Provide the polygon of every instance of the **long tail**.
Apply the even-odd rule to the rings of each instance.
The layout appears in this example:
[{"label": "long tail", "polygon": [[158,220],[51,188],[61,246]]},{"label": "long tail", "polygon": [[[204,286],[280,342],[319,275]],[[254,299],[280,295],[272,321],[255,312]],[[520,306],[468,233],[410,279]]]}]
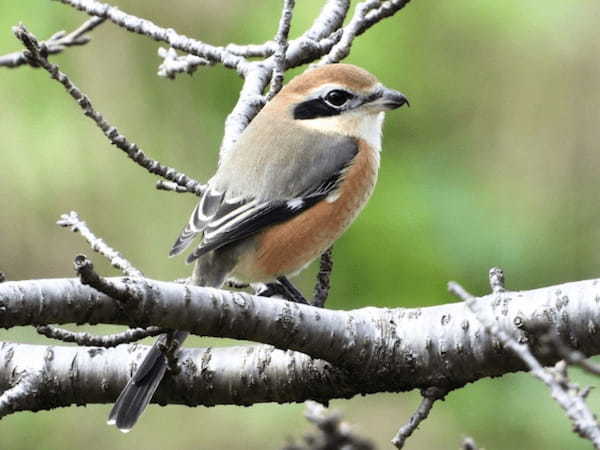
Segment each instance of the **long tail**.
[{"label": "long tail", "polygon": [[[128,432],[135,424],[151,400],[160,383],[167,369],[167,361],[161,349],[166,340],[166,335],[161,335],[147,354],[134,375],[127,384],[116,401],[109,415],[107,423],[111,425],[116,425],[122,432]],[[198,286],[220,287],[236,263],[235,249],[222,251],[217,256],[214,251],[203,255],[197,260],[191,279],[191,284]],[[182,331],[175,331],[174,339],[181,345],[190,333]]]},{"label": "long tail", "polygon": [[[123,432],[128,432],[135,424],[145,409],[159,385],[167,369],[167,361],[161,349],[166,340],[166,335],[161,335],[149,351],[133,376],[122,391],[110,412],[107,423],[110,425],[114,425]],[[174,337],[181,345],[188,335],[188,332],[176,331]]]}]

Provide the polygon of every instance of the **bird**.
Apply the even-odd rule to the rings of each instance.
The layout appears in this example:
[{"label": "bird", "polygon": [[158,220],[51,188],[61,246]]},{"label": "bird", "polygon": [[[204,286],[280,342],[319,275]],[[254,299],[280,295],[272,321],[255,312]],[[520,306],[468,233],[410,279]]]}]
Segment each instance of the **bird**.
[{"label": "bird", "polygon": [[[182,253],[200,235],[200,241],[186,259],[188,263],[195,262],[191,283],[200,286],[220,287],[228,280],[255,283],[279,283],[289,300],[307,302],[287,278],[298,273],[336,241],[355,219],[371,195],[378,176],[384,113],[409,104],[405,94],[386,87],[371,73],[355,65],[338,63],[313,68],[293,78],[262,109],[248,125],[230,151],[222,154],[216,171],[171,250],[170,257]],[[119,396],[109,415],[108,423],[126,433],[133,427],[151,399],[167,369],[167,358],[163,355],[167,338],[164,334],[151,349]],[[180,345],[187,336],[187,332],[177,331],[170,337]]]}]

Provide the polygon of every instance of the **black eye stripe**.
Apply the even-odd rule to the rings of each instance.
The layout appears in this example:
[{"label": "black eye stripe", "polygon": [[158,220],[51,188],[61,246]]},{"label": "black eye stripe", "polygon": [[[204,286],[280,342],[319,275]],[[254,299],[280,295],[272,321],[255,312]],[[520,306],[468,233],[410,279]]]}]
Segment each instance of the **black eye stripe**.
[{"label": "black eye stripe", "polygon": [[347,105],[348,101],[354,98],[354,94],[351,93],[342,89],[332,89],[322,96],[314,99],[308,100],[298,104],[294,108],[293,113],[294,119],[301,120],[305,120],[323,117],[328,117],[341,114],[346,108],[343,107]]},{"label": "black eye stripe", "polygon": [[341,109],[333,107],[325,102],[322,98],[315,98],[298,104],[294,107],[293,114],[294,119],[299,120],[305,120],[323,117],[327,117],[341,114]]},{"label": "black eye stripe", "polygon": [[[354,109],[360,106],[376,101],[384,95],[383,89],[378,89],[366,97],[359,95],[358,97],[350,92],[340,89],[333,89],[321,97],[315,98],[296,104],[293,110],[293,118],[299,120],[305,120],[338,115],[347,110]],[[334,92],[339,93],[343,96],[347,96],[347,100],[339,105],[332,104],[331,99],[327,100],[327,96]],[[354,99],[350,106],[347,105],[348,101]]]}]

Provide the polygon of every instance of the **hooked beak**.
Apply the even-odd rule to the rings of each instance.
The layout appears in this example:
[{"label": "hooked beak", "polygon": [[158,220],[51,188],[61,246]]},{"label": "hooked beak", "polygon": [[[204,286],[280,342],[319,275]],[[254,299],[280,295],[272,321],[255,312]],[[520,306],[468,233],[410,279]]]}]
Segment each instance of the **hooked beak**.
[{"label": "hooked beak", "polygon": [[405,95],[397,91],[384,87],[382,95],[375,103],[382,107],[383,110],[393,110],[398,108],[404,105],[410,106],[409,102]]},{"label": "hooked beak", "polygon": [[409,102],[405,95],[393,89],[390,89],[380,85],[380,87],[373,96],[369,99],[367,101],[368,108],[376,112],[383,112],[397,109],[405,104],[409,106]]}]

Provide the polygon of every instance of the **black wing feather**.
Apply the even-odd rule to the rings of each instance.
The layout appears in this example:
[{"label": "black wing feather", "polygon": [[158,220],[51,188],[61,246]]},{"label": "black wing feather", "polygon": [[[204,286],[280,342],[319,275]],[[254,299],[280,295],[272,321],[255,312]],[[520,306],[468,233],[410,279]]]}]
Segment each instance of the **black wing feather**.
[{"label": "black wing feather", "polygon": [[309,192],[305,192],[300,196],[291,200],[277,200],[259,205],[259,210],[254,212],[247,219],[236,222],[233,227],[220,231],[219,229],[211,230],[210,226],[205,229],[205,238],[195,251],[190,254],[186,260],[189,264],[205,253],[251,236],[266,227],[286,221],[308,209],[327,196],[337,188],[347,164],[341,170]]},{"label": "black wing feather", "polygon": [[330,176],[290,198],[262,202],[252,197],[245,198],[227,199],[225,193],[209,189],[205,194],[192,214],[189,222],[182,232],[171,250],[170,255],[175,255],[182,252],[198,234],[203,233],[203,239],[199,246],[187,257],[188,264],[206,253],[249,237],[268,226],[274,225],[290,219],[306,210],[325,198],[337,188],[346,170],[353,160],[358,152],[356,144],[345,156]]},{"label": "black wing feather", "polygon": [[209,188],[204,194],[192,213],[190,219],[180,234],[169,253],[169,256],[174,256],[184,251],[198,234],[202,232],[206,226],[219,211],[219,207],[223,204],[224,192],[218,192],[214,191]]}]

